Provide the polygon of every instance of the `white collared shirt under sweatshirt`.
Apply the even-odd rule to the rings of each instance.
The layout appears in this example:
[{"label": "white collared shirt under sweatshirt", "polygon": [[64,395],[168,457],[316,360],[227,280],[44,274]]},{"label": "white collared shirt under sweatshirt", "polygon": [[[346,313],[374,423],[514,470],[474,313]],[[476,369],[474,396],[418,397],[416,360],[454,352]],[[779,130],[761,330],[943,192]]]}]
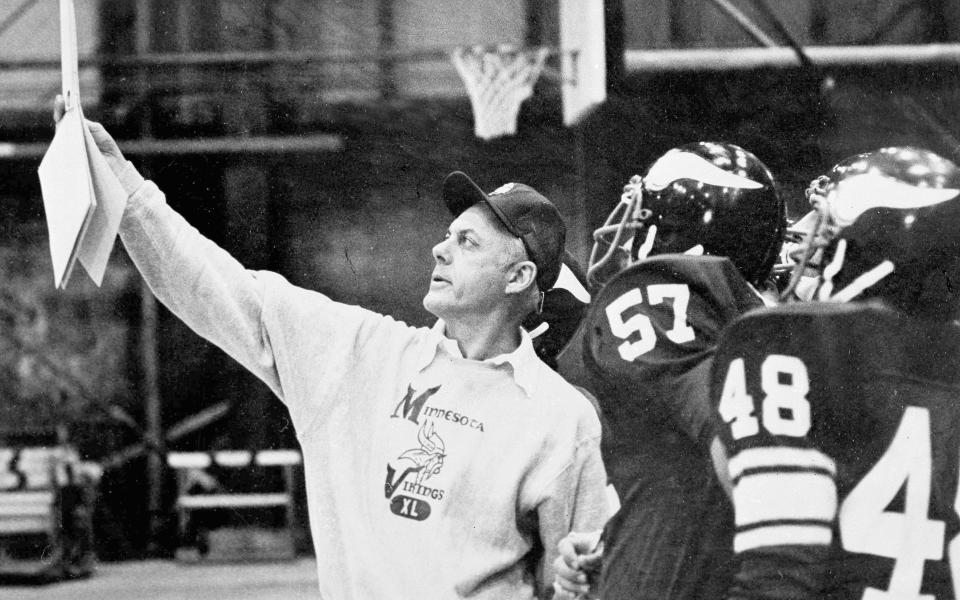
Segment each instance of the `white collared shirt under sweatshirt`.
[{"label": "white collared shirt under sweatshirt", "polygon": [[265,382],[289,409],[303,453],[310,523],[316,553],[321,598],[329,600],[485,598],[498,600],[549,596],[557,542],[571,530],[590,531],[601,528],[608,517],[604,490],[606,477],[599,450],[600,424],[589,401],[537,358],[527,335],[514,352],[486,361],[465,360],[452,340],[444,339],[442,321],[433,328],[416,328],[362,308],[338,303],[319,293],[296,287],[274,272],[248,271],[166,205],[162,192],[128,165],[120,178],[130,197],[121,226],[121,238],[128,252],[159,300],[200,335],[213,342]]}]

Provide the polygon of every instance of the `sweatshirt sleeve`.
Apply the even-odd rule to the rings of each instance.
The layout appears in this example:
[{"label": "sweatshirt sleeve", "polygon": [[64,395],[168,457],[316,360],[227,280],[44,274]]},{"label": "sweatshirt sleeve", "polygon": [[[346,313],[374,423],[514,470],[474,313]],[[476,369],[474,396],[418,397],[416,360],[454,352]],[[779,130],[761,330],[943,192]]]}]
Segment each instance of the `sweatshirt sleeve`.
[{"label": "sweatshirt sleeve", "polygon": [[538,508],[538,515],[541,540],[544,546],[544,553],[539,572],[539,589],[542,597],[549,597],[555,575],[553,564],[558,555],[558,543],[571,531],[587,532],[602,529],[609,516],[608,499],[606,490],[607,478],[600,451],[600,438],[598,430],[597,434],[583,440],[575,447],[568,466],[549,485]]},{"label": "sweatshirt sleeve", "polygon": [[350,387],[361,381],[384,378],[402,368],[423,333],[391,318],[356,306],[339,303],[318,292],[297,287],[275,272],[248,270],[224,250],[205,237],[167,204],[164,195],[154,183],[143,179],[130,162],[125,164],[118,175],[129,196],[119,233],[128,254],[158,300],[199,335],[217,346],[264,382],[287,405],[299,435],[303,435],[331,402],[355,395]]},{"label": "sweatshirt sleeve", "polygon": [[263,381],[282,399],[283,393],[267,337],[260,324],[265,291],[263,278],[255,272],[247,270],[226,252],[201,234],[167,204],[164,195],[154,183],[143,179],[128,162],[119,177],[129,197],[120,228],[120,237],[130,257],[158,300],[197,333],[222,349]]}]

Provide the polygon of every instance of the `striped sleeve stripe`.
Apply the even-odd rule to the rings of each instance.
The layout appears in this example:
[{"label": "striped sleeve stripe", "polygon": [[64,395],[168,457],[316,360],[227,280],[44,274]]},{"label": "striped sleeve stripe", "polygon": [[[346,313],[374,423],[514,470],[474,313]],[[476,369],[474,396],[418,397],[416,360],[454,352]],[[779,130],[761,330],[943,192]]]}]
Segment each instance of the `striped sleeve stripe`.
[{"label": "striped sleeve stripe", "polygon": [[729,460],[728,468],[732,479],[738,478],[747,470],[762,468],[776,468],[780,467],[822,470],[830,475],[836,475],[836,466],[834,460],[815,449],[778,446],[776,447],[768,447],[748,448],[739,452]]},{"label": "striped sleeve stripe", "polygon": [[762,472],[742,477],[733,489],[733,498],[736,526],[740,527],[778,520],[814,520],[829,525],[833,520],[837,510],[837,493],[835,483],[831,477],[818,472]]},{"label": "striped sleeve stripe", "polygon": [[739,476],[735,478],[731,477],[732,485],[737,485],[742,478],[765,473],[817,473],[832,479],[834,474],[830,470],[813,467],[775,466],[768,466],[748,469],[744,469]]},{"label": "striped sleeve stripe", "polygon": [[829,545],[832,540],[832,530],[828,526],[808,524],[809,525],[773,525],[761,527],[737,533],[734,539],[734,551],[739,553],[761,547],[787,545]]}]

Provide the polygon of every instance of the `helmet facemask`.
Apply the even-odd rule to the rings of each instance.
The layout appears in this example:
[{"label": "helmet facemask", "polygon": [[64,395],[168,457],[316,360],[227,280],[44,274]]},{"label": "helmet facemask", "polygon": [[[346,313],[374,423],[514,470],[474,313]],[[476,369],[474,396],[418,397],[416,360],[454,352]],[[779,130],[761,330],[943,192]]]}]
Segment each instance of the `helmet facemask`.
[{"label": "helmet facemask", "polygon": [[840,229],[831,223],[827,206],[826,186],[829,180],[822,176],[812,182],[804,192],[813,210],[789,227],[784,246],[787,253],[791,271],[790,281],[780,295],[780,302],[794,300],[813,300],[818,298],[822,282],[822,271],[825,252]]},{"label": "helmet facemask", "polygon": [[885,260],[866,270],[838,290],[834,280],[844,267],[847,256],[847,240],[841,236],[842,227],[837,223],[831,203],[835,196],[835,188],[830,188],[828,179],[822,176],[812,182],[805,192],[813,210],[791,229],[791,233],[800,237],[804,240],[791,257],[795,263],[790,283],[781,295],[781,301],[792,299],[843,302],[850,301],[891,273],[894,267],[891,261]]},{"label": "helmet facemask", "polygon": [[[652,246],[657,226],[647,224],[654,214],[643,206],[642,178],[635,174],[625,186],[619,202],[613,209],[603,225],[593,232],[594,243],[592,248],[586,278],[591,287],[600,287],[615,274],[647,256]],[[638,247],[638,233],[644,236]]]}]

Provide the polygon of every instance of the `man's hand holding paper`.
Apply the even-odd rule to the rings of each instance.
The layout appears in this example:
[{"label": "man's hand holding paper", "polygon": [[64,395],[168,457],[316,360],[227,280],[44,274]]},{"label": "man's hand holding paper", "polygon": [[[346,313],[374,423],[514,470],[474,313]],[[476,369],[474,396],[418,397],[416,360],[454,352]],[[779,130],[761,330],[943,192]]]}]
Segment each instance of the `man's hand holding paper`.
[{"label": "man's hand holding paper", "polygon": [[72,0],[61,0],[61,59],[63,95],[56,100],[54,113],[57,128],[53,141],[39,168],[39,173],[49,234],[55,286],[62,289],[69,279],[73,267],[78,260],[96,284],[100,286],[116,238],[127,197],[116,175],[123,159],[117,146],[103,128],[85,120],[80,105],[76,32]]}]

